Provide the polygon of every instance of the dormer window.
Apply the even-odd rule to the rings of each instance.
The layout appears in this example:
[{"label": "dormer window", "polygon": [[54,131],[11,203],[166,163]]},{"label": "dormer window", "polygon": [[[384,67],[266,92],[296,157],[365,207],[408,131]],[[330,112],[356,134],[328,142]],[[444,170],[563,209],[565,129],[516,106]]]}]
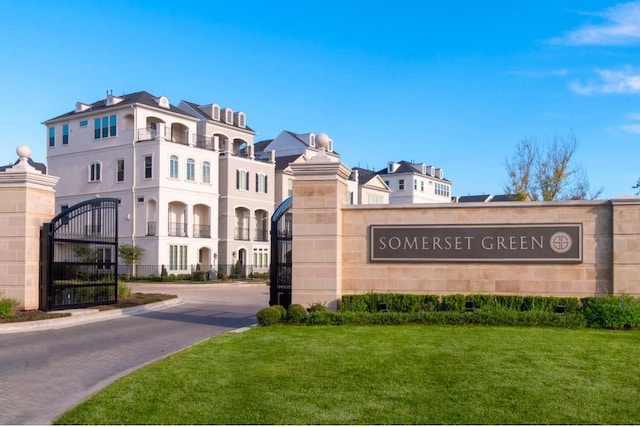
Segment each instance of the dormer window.
[{"label": "dormer window", "polygon": [[162,96],[158,98],[153,99],[158,103],[159,106],[163,108],[168,109],[170,108],[170,104],[168,99],[166,96]]},{"label": "dormer window", "polygon": [[242,128],[245,128],[246,126],[246,121],[245,114],[243,113],[239,113],[238,116],[238,126]]},{"label": "dormer window", "polygon": [[77,102],[75,105],[75,113],[80,113],[88,110],[91,108],[90,105],[85,104],[81,102]]},{"label": "dormer window", "polygon": [[311,134],[310,137],[310,147],[316,147],[315,135],[313,134]]},{"label": "dormer window", "polygon": [[226,108],[225,111],[225,123],[229,124],[233,124],[233,112],[231,108]]},{"label": "dormer window", "polygon": [[213,113],[212,118],[215,120],[220,120],[220,108],[218,105],[214,105],[213,108]]},{"label": "dormer window", "polygon": [[106,100],[106,106],[112,106],[117,104],[123,101],[125,99],[117,96],[109,95]]}]

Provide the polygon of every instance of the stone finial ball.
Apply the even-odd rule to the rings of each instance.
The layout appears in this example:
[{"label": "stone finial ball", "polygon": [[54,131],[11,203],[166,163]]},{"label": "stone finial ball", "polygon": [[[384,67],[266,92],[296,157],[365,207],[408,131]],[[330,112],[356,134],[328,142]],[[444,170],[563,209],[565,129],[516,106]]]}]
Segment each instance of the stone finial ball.
[{"label": "stone finial ball", "polygon": [[32,152],[31,148],[29,146],[25,145],[21,145],[17,147],[16,152],[19,158],[28,158],[31,156]]},{"label": "stone finial ball", "polygon": [[329,136],[325,133],[318,133],[316,137],[316,144],[318,148],[326,148],[330,145],[330,140]]}]

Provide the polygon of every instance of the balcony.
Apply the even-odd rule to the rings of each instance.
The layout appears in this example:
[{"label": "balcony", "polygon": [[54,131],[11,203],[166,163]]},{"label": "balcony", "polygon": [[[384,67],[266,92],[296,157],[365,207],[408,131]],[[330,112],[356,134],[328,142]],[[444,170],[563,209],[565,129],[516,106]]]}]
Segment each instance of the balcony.
[{"label": "balcony", "polygon": [[211,236],[210,227],[211,229],[210,225],[205,225],[195,224],[193,227],[193,237],[198,238],[210,238]]},{"label": "balcony", "polygon": [[174,237],[187,237],[187,224],[185,223],[169,222],[169,231],[168,235]]},{"label": "balcony", "polygon": [[268,230],[262,229],[256,229],[254,233],[254,240],[257,241],[262,241],[264,242],[269,240],[269,234]]},{"label": "balcony", "polygon": [[248,241],[249,239],[249,228],[241,227],[236,227],[235,232],[235,240],[239,240]]},{"label": "balcony", "polygon": [[159,137],[163,137],[167,141],[183,145],[190,145],[190,142],[196,140],[196,135],[191,135],[188,130],[172,129],[168,127],[161,126],[159,130],[155,127],[142,128],[137,130],[137,142],[154,140]]}]

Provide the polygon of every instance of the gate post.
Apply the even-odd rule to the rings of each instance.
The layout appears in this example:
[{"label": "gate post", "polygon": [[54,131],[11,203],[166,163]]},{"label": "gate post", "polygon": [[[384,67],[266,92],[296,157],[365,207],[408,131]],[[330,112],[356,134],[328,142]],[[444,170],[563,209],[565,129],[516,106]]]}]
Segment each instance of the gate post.
[{"label": "gate post", "polygon": [[0,294],[4,297],[16,299],[19,303],[19,309],[37,309],[39,305],[39,275],[40,229],[42,224],[49,221],[55,215],[55,195],[54,188],[59,178],[44,174],[29,164],[30,148],[22,144],[16,151],[20,159],[15,165],[0,172],[0,225],[0,260]]},{"label": "gate post", "polygon": [[347,182],[352,170],[343,164],[329,158],[324,151],[320,152],[305,163],[292,163],[291,167],[294,173],[292,214],[293,222],[292,257],[293,265],[292,302],[306,306],[315,303],[327,303],[332,310],[336,310],[342,291],[342,205],[348,204],[348,189]]}]

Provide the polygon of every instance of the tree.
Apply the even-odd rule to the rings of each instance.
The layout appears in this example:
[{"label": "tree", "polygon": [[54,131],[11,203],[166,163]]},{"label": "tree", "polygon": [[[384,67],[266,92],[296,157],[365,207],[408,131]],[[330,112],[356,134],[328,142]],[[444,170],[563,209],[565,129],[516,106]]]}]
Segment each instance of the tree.
[{"label": "tree", "polygon": [[632,186],[632,188],[638,190],[635,194],[638,195],[640,195],[640,178],[639,178],[636,184]]},{"label": "tree", "polygon": [[134,266],[142,257],[144,253],[144,249],[134,245],[123,244],[119,246],[118,251],[120,258],[122,258],[128,266]]},{"label": "tree", "polygon": [[505,189],[508,194],[512,194],[515,200],[525,200],[528,196],[532,200],[542,200],[546,201],[562,199],[569,200],[596,199],[600,194],[601,189],[594,193],[590,193],[590,186],[585,171],[579,166],[573,168],[571,162],[580,144],[572,133],[565,138],[554,137],[550,143],[542,144],[535,138],[526,138],[519,143],[512,158],[506,160],[506,167],[509,179]]}]

